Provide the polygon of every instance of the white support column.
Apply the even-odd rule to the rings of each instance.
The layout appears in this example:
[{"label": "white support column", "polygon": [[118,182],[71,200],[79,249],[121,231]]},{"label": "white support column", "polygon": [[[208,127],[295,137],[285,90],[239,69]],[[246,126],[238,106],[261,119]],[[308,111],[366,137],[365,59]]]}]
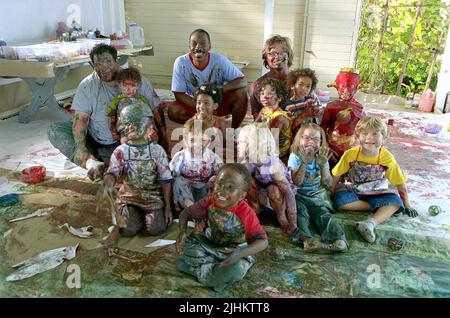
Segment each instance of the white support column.
[{"label": "white support column", "polygon": [[[269,36],[273,33],[273,24],[274,8],[275,0],[265,0],[265,8],[264,29],[264,33],[263,44]],[[265,74],[268,70],[263,65],[261,71],[261,75]]]},{"label": "white support column", "polygon": [[355,14],[355,20],[353,36],[351,49],[351,53],[349,61],[349,66],[354,67],[355,67],[358,40],[359,36],[359,31],[361,23],[361,18],[363,2],[362,0],[358,0],[357,2],[357,6]]},{"label": "white support column", "polygon": [[445,100],[447,94],[450,90],[450,26],[447,36],[445,48],[443,55],[441,57],[441,67],[438,76],[438,80],[436,90],[436,97],[435,110],[438,109],[439,111],[443,111]]}]

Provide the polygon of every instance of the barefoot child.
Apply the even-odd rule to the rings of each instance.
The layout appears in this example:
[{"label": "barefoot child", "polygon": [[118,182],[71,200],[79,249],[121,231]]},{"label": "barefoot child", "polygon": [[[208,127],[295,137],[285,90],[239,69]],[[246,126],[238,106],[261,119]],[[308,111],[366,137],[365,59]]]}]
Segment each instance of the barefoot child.
[{"label": "barefoot child", "polygon": [[274,136],[275,138],[279,137],[279,157],[285,162],[287,162],[292,135],[291,130],[291,119],[287,112],[286,112],[281,108],[287,97],[287,92],[285,86],[281,81],[271,78],[266,78],[261,84],[259,92],[260,96],[260,100],[263,106],[256,121],[260,122],[264,121],[268,123],[269,129],[278,128],[279,130],[278,136]]},{"label": "barefoot child", "polygon": [[292,116],[292,123],[291,127],[292,133],[295,136],[301,124],[313,122],[318,124],[319,122],[318,116],[320,111],[320,102],[314,93],[318,80],[314,71],[308,68],[304,68],[302,69],[296,69],[289,72],[287,82],[288,80],[288,86],[292,92],[290,100],[284,109]]},{"label": "barefoot child", "polygon": [[213,187],[208,186],[210,179],[217,174],[223,163],[222,159],[208,147],[211,141],[209,136],[205,132],[208,128],[207,122],[200,120],[188,120],[184,126],[185,132],[183,140],[184,148],[174,155],[169,165],[174,179],[173,187],[174,201],[176,206],[185,209],[201,199],[205,198],[208,194],[208,189]]},{"label": "barefoot child", "polygon": [[[255,212],[246,202],[245,197],[251,178],[250,174],[244,165],[236,163],[223,165],[217,176],[212,197],[203,199],[181,212],[179,226],[180,232],[176,244],[176,250],[182,254],[176,265],[178,270],[196,277],[201,284],[211,287],[216,291],[222,291],[233,283],[241,280],[253,264],[255,259],[251,256],[267,248],[268,242],[266,233],[260,224]],[[199,222],[206,219],[208,226],[204,234],[191,234],[188,238],[186,232],[188,216]]]},{"label": "barefoot child", "polygon": [[246,164],[253,177],[248,194],[249,203],[258,215],[262,207],[268,207],[275,211],[277,218],[283,232],[287,234],[291,234],[297,229],[297,213],[295,205],[295,197],[292,188],[293,187],[289,171],[277,155],[277,148],[273,137],[266,123],[255,123],[244,126],[240,131],[238,137],[238,158],[242,163]]},{"label": "barefoot child", "polygon": [[106,192],[113,188],[118,178],[123,176],[123,183],[119,189],[117,203],[120,212],[127,226],[119,231],[122,236],[133,236],[142,230],[147,235],[160,235],[172,221],[172,214],[170,206],[171,198],[171,185],[172,177],[169,167],[166,153],[161,146],[152,142],[149,138],[154,126],[151,109],[141,104],[125,106],[119,114],[118,131],[127,138],[127,142],[117,147],[112,154],[109,167],[105,174],[103,179]]},{"label": "barefoot child", "polygon": [[[337,221],[332,218],[333,205],[328,190],[331,185],[332,179],[330,173],[328,161],[331,155],[331,151],[327,146],[324,132],[316,123],[304,123],[300,128],[294,140],[288,164],[294,183],[297,187],[296,199],[297,207],[297,222],[298,228],[293,235],[293,243],[303,245],[304,251],[312,251],[321,249],[326,250],[345,252],[348,248],[344,231]],[[312,223],[318,229],[322,242],[317,242],[311,229]]]},{"label": "barefoot child", "polygon": [[[335,193],[334,203],[339,209],[353,211],[374,211],[373,216],[364,221],[356,223],[356,227],[366,241],[372,243],[376,240],[375,230],[376,226],[395,214],[403,211],[411,217],[418,216],[417,211],[411,207],[406,186],[406,178],[394,157],[383,145],[383,140],[387,138],[388,132],[386,124],[375,116],[368,116],[358,121],[355,132],[359,145],[346,151],[336,166],[332,169],[333,181],[331,191]],[[344,173],[348,173],[351,184],[344,187],[336,188],[341,177]],[[388,188],[388,181],[397,187],[398,194]]]}]

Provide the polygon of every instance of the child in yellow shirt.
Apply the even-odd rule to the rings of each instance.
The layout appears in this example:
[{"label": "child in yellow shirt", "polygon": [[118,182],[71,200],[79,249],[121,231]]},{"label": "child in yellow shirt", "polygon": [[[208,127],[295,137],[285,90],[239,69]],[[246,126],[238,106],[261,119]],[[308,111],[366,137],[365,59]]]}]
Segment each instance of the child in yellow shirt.
[{"label": "child in yellow shirt", "polygon": [[[410,205],[406,183],[407,179],[400,168],[392,153],[387,150],[382,144],[388,133],[386,124],[378,118],[373,116],[367,116],[358,122],[355,132],[359,145],[350,149],[345,152],[338,163],[332,170],[333,180],[331,192],[335,194],[334,203],[340,209],[354,211],[374,211],[374,216],[364,221],[356,223],[356,228],[366,240],[372,244],[375,240],[375,227],[396,213],[404,212],[411,217],[416,217],[419,213]],[[350,185],[344,185],[336,189],[341,176],[348,172]],[[388,188],[388,181],[397,187],[398,194]]]}]

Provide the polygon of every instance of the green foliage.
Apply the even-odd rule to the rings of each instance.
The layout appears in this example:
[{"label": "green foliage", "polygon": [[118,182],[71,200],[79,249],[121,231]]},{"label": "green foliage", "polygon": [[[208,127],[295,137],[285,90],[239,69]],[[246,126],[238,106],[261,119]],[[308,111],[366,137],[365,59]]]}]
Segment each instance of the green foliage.
[{"label": "green foliage", "polygon": [[[434,55],[434,50],[438,50],[439,53],[436,60],[430,84],[430,89],[435,90],[437,83],[437,77],[441,63],[440,57],[445,47],[445,41],[450,22],[450,6],[439,0],[422,0],[422,6],[414,34],[414,38],[403,80],[401,95],[411,92],[419,93],[423,91]],[[387,24],[382,41],[382,49],[376,73],[374,88],[383,93],[395,93],[412,32],[416,9],[412,1],[402,0],[389,1],[389,7]],[[386,0],[369,0],[364,2],[362,12],[356,66],[359,70],[362,81],[370,84],[374,71],[374,63],[380,37],[385,9]]]}]

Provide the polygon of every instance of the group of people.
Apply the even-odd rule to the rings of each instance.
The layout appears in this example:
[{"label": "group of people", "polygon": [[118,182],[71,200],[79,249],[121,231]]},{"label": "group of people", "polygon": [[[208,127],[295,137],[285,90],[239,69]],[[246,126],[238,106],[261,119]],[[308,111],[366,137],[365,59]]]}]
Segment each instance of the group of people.
[{"label": "group of people", "polygon": [[[140,232],[158,236],[173,222],[173,212],[179,211],[179,234],[175,248],[181,255],[176,269],[194,276],[204,285],[221,290],[242,279],[254,262],[253,255],[268,247],[268,238],[259,218],[263,213],[272,213],[283,232],[306,251],[325,251],[346,252],[349,247],[343,227],[331,216],[336,210],[373,211],[373,216],[355,225],[365,240],[372,243],[376,240],[375,227],[393,215],[405,212],[410,216],[418,216],[409,203],[405,176],[393,156],[382,144],[388,133],[386,124],[375,116],[366,116],[363,106],[353,99],[359,83],[359,77],[353,69],[342,69],[333,84],[338,90],[339,99],[328,104],[324,111],[314,92],[318,81],[314,71],[308,68],[289,70],[294,60],[289,39],[275,34],[267,40],[262,51],[262,61],[269,71],[254,82],[248,89],[244,74],[222,55],[212,52],[210,35],[203,28],[192,31],[189,40],[189,53],[175,59],[171,86],[176,100],[162,102],[149,82],[134,68],[120,69],[116,48],[103,44],[98,45],[89,53],[94,71],[80,83],[72,104],[75,113],[71,122],[57,123],[49,126],[48,135],[52,144],[77,165],[97,172],[88,174],[102,177],[105,192],[110,192],[120,183],[116,203],[123,222],[119,232],[122,236],[133,236]],[[227,121],[223,116],[231,116],[231,128],[238,129],[235,138],[237,163],[226,163],[210,146],[217,136],[226,136]],[[169,119],[184,125],[183,148],[170,156],[163,108],[167,108]],[[241,127],[249,105],[255,122]],[[195,227],[189,237],[187,230],[188,219],[194,220]],[[396,186],[398,194],[388,189],[388,182]],[[314,229],[318,230],[321,240],[315,238]]]}]

